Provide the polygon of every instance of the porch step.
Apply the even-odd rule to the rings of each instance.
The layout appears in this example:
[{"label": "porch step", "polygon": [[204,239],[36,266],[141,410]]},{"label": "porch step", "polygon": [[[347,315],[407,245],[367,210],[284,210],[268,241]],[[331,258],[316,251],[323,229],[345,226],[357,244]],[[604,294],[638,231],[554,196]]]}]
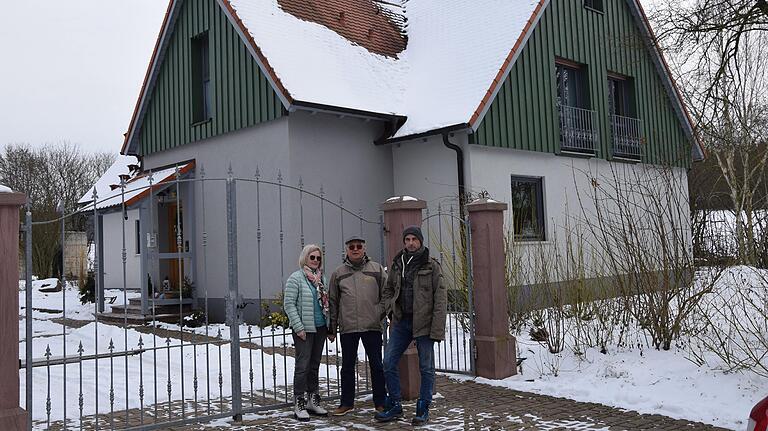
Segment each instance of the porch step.
[{"label": "porch step", "polygon": [[[174,314],[178,315],[180,311],[180,306],[182,312],[192,312],[192,304],[183,304],[181,305],[177,304],[159,305],[155,304],[154,311],[155,315],[162,314]],[[126,310],[130,314],[142,314],[142,310],[140,302],[138,304],[130,303],[126,306],[122,305],[112,305],[110,310],[114,313],[121,314],[125,314]],[[152,310],[152,305],[150,302],[147,313],[151,318]]]},{"label": "porch step", "polygon": [[[188,304],[193,304],[195,299],[189,298],[184,298],[180,300],[177,298],[155,298],[154,301],[150,298],[146,299],[150,305],[154,302],[155,306],[171,305]],[[141,298],[129,298],[129,305],[141,305]]]}]

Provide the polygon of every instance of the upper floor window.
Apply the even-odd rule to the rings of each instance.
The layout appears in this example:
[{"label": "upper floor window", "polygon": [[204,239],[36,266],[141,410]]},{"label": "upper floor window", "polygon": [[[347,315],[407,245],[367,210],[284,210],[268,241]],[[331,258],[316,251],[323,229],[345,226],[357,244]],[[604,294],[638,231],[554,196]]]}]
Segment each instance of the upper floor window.
[{"label": "upper floor window", "polygon": [[511,203],[513,218],[513,230],[515,240],[522,241],[545,241],[544,216],[543,183],[542,178],[512,176],[511,181]]},{"label": "upper floor window", "polygon": [[591,9],[602,12],[604,11],[603,6],[603,1],[601,0],[584,0],[584,6]]},{"label": "upper floor window", "polygon": [[636,160],[640,160],[643,154],[642,123],[636,116],[634,82],[632,78],[609,74],[607,83],[609,116],[612,138],[612,152],[615,157],[628,158]]},{"label": "upper floor window", "polygon": [[556,92],[556,101],[560,131],[560,148],[564,151],[590,155],[596,152],[598,138],[594,111],[590,110],[590,105],[587,74],[585,66],[558,59],[555,66]]},{"label": "upper floor window", "polygon": [[558,106],[566,106],[584,108],[588,108],[588,100],[586,88],[586,76],[584,68],[572,63],[566,64],[558,62],[556,65],[556,81],[557,91],[556,95],[557,99],[556,102]]},{"label": "upper floor window", "polygon": [[195,36],[192,40],[192,100],[193,122],[199,122],[207,120],[211,117],[211,83],[210,74],[208,32],[205,32]]},{"label": "upper floor window", "polygon": [[635,113],[634,104],[634,87],[632,78],[621,77],[613,75],[609,75],[608,80],[608,100],[609,114],[627,117],[634,117]]}]

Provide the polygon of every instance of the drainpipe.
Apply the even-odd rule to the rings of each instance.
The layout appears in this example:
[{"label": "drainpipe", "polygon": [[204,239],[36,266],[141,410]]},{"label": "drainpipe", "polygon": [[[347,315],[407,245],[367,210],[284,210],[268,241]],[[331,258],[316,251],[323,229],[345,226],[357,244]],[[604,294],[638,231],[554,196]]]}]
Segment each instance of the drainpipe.
[{"label": "drainpipe", "polygon": [[457,145],[450,142],[448,138],[448,132],[442,133],[443,143],[446,147],[455,151],[456,153],[458,184],[459,206],[459,216],[463,221],[465,217],[465,186],[464,163],[464,159],[463,150]]}]

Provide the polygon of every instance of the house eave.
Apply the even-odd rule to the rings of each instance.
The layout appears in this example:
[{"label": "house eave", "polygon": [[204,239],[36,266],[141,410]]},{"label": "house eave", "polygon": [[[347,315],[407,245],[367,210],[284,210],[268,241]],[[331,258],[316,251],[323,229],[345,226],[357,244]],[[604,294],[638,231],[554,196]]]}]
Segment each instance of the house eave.
[{"label": "house eave", "polygon": [[472,129],[468,123],[460,123],[419,133],[402,136],[400,137],[387,139],[376,143],[376,145],[386,145],[395,144],[418,139],[427,138],[433,136],[438,136],[447,133],[472,132]]}]

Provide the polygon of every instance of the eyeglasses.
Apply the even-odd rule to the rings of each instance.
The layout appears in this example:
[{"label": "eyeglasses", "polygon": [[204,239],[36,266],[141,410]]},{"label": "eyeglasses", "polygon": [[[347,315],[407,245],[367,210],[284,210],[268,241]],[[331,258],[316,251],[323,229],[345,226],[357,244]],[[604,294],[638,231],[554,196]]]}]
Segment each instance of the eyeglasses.
[{"label": "eyeglasses", "polygon": [[357,250],[361,250],[365,247],[364,246],[363,244],[349,244],[348,247],[348,249],[352,251]]},{"label": "eyeglasses", "polygon": [[322,257],[321,256],[311,255],[309,256],[309,260],[314,261],[318,261],[319,263],[322,259]]}]

